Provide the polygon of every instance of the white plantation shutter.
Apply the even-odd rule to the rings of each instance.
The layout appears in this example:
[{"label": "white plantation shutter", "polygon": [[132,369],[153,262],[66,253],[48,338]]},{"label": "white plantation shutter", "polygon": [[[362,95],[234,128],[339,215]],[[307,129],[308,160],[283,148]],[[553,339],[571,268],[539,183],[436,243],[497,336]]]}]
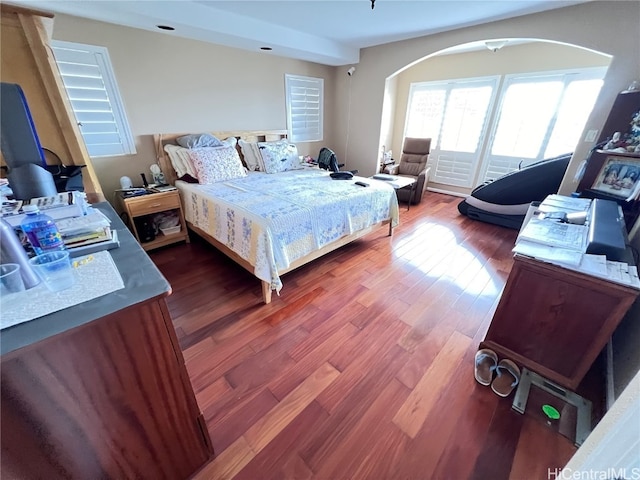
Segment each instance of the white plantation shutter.
[{"label": "white plantation shutter", "polygon": [[464,187],[470,186],[479,164],[479,156],[483,140],[487,130],[487,118],[494,101],[498,77],[485,77],[474,79],[451,80],[443,82],[430,82],[411,84],[405,127],[405,136],[432,138],[432,148],[428,163],[432,166],[431,180],[443,184]]},{"label": "white plantation shutter", "polygon": [[58,41],[53,41],[52,46],[55,57],[64,85],[88,152],[91,157],[124,155],[136,153],[133,138],[128,124],[111,65],[107,49],[102,47]]},{"label": "white plantation shutter", "polygon": [[447,92],[445,88],[439,88],[424,90],[417,88],[412,84],[406,126],[405,136],[409,137],[428,138],[432,138],[432,146],[438,145],[439,140],[439,135],[447,96]]},{"label": "white plantation shutter", "polygon": [[324,79],[286,74],[285,75],[286,102],[289,137],[290,142],[300,142],[319,141],[323,140],[323,95]]},{"label": "white plantation shutter", "polygon": [[579,140],[585,124],[601,88],[606,69],[598,68],[589,68],[568,71],[510,75],[505,77],[499,115],[491,136],[480,177],[480,182],[485,182],[545,159],[572,152]]}]

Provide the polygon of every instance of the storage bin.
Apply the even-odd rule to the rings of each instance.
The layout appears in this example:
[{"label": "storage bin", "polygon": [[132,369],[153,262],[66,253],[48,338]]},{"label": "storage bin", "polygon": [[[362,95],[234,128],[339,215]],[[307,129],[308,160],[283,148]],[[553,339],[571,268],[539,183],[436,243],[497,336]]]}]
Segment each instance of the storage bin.
[{"label": "storage bin", "polygon": [[169,235],[178,233],[182,230],[180,225],[175,225],[177,226],[167,227],[160,227],[160,231],[161,231],[163,235]]}]

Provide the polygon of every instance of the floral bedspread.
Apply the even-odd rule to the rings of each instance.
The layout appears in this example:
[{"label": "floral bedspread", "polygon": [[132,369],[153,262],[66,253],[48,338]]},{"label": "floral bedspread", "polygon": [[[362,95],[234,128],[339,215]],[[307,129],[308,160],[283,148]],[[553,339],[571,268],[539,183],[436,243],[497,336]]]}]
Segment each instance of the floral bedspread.
[{"label": "floral bedspread", "polygon": [[393,227],[398,224],[399,213],[396,195],[392,187],[380,181],[359,178],[371,186],[365,187],[355,185],[353,180],[332,180],[326,171],[315,169],[305,169],[274,174],[252,173],[245,177],[209,185],[190,184],[180,181],[176,182],[183,200],[186,220],[208,233],[255,267],[254,273],[258,278],[271,284],[271,288],[279,293],[282,284],[278,271],[288,268],[294,261],[342,237],[390,218]]}]

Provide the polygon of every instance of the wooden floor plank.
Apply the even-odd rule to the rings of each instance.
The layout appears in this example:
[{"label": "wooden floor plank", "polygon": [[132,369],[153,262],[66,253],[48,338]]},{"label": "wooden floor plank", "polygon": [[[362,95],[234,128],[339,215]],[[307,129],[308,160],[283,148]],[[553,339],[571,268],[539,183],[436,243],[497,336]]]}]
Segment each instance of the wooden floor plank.
[{"label": "wooden floor plank", "polygon": [[270,411],[256,422],[243,435],[255,453],[260,452],[272,440],[331,383],[341,374],[331,364],[325,363]]},{"label": "wooden floor plank", "polygon": [[453,372],[459,368],[465,368],[460,363],[460,359],[471,344],[471,339],[458,333],[454,332],[438,354],[434,361],[415,387],[405,402],[397,412],[393,419],[394,423],[411,438],[415,437],[429,414],[440,392],[434,389],[433,386],[446,384]]},{"label": "wooden floor plank", "polygon": [[197,472],[194,478],[205,479],[227,480],[232,479],[255,457],[255,454],[244,437],[240,437],[236,442],[223,451],[212,461]]},{"label": "wooden floor plank", "polygon": [[[508,478],[511,470],[524,419],[522,415],[512,410],[510,401],[506,400],[498,403],[479,454],[476,460],[470,479],[479,480],[490,478]],[[496,462],[492,459],[502,457],[510,461]]]},{"label": "wooden floor plank", "polygon": [[[394,340],[399,335],[407,328],[401,321],[391,322],[382,329],[377,342],[371,342],[365,337],[361,342],[357,341],[364,336],[360,334],[352,339],[357,345],[350,344],[351,340],[344,343],[342,347],[329,360],[331,364],[336,365],[338,369],[342,371],[341,377],[323,392],[318,398],[318,402],[329,412],[333,412],[349,392],[365,377],[377,369],[381,361],[388,361],[389,355],[393,355],[403,359],[402,365],[407,362],[406,352],[399,350]],[[340,354],[347,351],[352,354],[359,352],[357,357],[346,357]]]},{"label": "wooden floor plank", "polygon": [[[400,406],[411,392],[397,380],[393,380],[385,386],[353,427],[342,439],[341,443],[337,445],[331,455],[327,456],[320,469],[315,472],[317,478],[370,478],[382,474],[381,470],[387,470],[403,449],[407,440],[405,436],[391,423],[392,413]],[[384,461],[380,460],[382,456],[388,456],[390,460]],[[351,453],[347,456],[342,453],[346,448]],[[375,469],[371,468],[375,464]]]},{"label": "wooden floor plank", "polygon": [[263,389],[246,401],[238,404],[224,414],[210,419],[206,419],[211,427],[216,433],[212,440],[214,451],[223,451],[234,442],[256,422],[274,408],[278,404],[278,400],[274,397],[268,389]]},{"label": "wooden floor plank", "polygon": [[[370,370],[362,379],[349,393],[345,395],[344,399],[331,414],[328,419],[316,428],[313,435],[300,444],[298,448],[301,457],[313,471],[318,471],[336,451],[341,451],[345,456],[349,456],[349,450],[343,450],[338,448],[344,439],[365,414],[384,388],[393,381],[393,376],[406,360],[401,349],[397,348],[389,351],[378,367]],[[380,365],[386,365],[382,370]]]},{"label": "wooden floor plank", "polygon": [[[149,253],[173,288],[168,303],[190,378],[217,455],[194,479],[235,478],[243,479],[336,478],[389,480],[546,478],[549,466],[562,466],[576,450],[570,441],[533,419],[511,412],[511,398],[502,399],[473,379],[474,353],[488,328],[512,264],[512,250],[517,231],[468,219],[457,212],[458,198],[426,191],[420,204],[400,211],[400,224],[390,238],[382,229],[283,276],[284,289],[269,305],[262,304],[260,282],[193,234],[190,244],[175,244]],[[590,371],[578,392],[598,405],[602,396],[602,371]]]},{"label": "wooden floor plank", "polygon": [[455,330],[450,326],[434,322],[434,325],[428,333],[424,335],[417,333],[415,329],[411,330],[413,337],[407,337],[408,333],[404,336],[400,338],[398,344],[412,354],[411,358],[396,377],[409,388],[413,389],[417,384],[438,354],[442,349]]},{"label": "wooden floor plank", "polygon": [[235,478],[239,480],[298,478],[307,478],[314,474],[297,452],[297,445],[314,432],[317,427],[328,418],[327,412],[316,402],[312,402],[259,453],[245,467]]},{"label": "wooden floor plank", "polygon": [[460,414],[455,431],[450,435],[448,440],[433,473],[433,478],[448,478],[465,479],[469,477],[476,460],[482,450],[482,446],[486,437],[495,410],[499,401],[509,401],[499,397],[491,392],[489,387],[485,387],[478,385],[472,392]]},{"label": "wooden floor plank", "polygon": [[310,352],[293,366],[268,383],[268,387],[277,399],[282,399],[287,395],[323,363],[327,362],[332,353],[351,338],[361,333],[356,327],[347,322],[344,326],[339,329],[324,342]]},{"label": "wooden floor plank", "polygon": [[[519,440],[517,445],[509,478],[514,480],[526,478],[561,478],[560,475],[554,475],[565,466],[566,460],[575,454],[576,448],[570,439],[558,434],[538,420],[525,416]],[[537,460],[540,455],[548,459],[546,465]]]}]

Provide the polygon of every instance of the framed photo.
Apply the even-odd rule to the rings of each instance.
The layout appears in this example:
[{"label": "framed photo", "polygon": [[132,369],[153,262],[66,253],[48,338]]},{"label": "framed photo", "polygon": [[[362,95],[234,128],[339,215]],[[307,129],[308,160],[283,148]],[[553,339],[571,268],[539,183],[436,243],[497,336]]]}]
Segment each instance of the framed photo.
[{"label": "framed photo", "polygon": [[611,156],[608,156],[605,161],[591,189],[612,195],[627,198],[631,193],[639,180],[640,174],[640,159]]}]

